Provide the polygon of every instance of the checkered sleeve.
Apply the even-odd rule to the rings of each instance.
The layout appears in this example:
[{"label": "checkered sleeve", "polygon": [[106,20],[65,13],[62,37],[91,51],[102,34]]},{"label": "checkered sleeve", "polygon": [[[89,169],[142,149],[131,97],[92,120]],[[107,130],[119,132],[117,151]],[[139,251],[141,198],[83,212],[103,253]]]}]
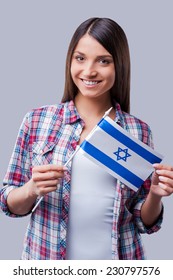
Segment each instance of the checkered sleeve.
[{"label": "checkered sleeve", "polygon": [[15,145],[13,151],[8,167],[3,183],[3,187],[0,191],[0,207],[3,212],[5,212],[6,215],[14,217],[18,217],[18,215],[16,215],[10,212],[7,205],[7,198],[10,191],[25,184],[30,178],[30,164],[28,146],[29,148],[29,124],[28,120],[29,112],[24,118],[19,130],[19,131]]},{"label": "checkered sleeve", "polygon": [[140,233],[144,233],[151,234],[158,231],[161,227],[161,226],[163,219],[163,204],[162,206],[162,210],[157,220],[152,226],[148,227],[148,226],[146,227],[141,218],[141,210],[142,206],[145,201],[146,197],[148,194],[148,189],[150,188],[151,182],[150,178],[145,181],[138,194],[138,201],[135,205],[133,209],[133,215],[135,220],[135,224],[136,224]]},{"label": "checkered sleeve", "polygon": [[[161,227],[162,222],[163,218],[163,207],[162,205],[162,210],[156,222],[150,227],[146,227],[141,218],[141,210],[142,206],[145,201],[150,189],[151,184],[151,180],[152,174],[144,183],[137,193],[136,192],[135,198],[132,204],[131,211],[133,213],[134,221],[140,233],[145,233],[150,234],[158,231]],[[154,148],[152,133],[149,127],[147,126],[141,130],[143,130],[143,142],[150,146],[150,147]]]}]

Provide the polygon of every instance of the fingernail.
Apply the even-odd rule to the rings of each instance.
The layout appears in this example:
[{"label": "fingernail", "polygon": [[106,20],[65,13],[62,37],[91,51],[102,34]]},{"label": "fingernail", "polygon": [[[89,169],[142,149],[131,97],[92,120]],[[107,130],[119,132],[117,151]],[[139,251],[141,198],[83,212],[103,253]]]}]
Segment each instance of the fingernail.
[{"label": "fingernail", "polygon": [[154,166],[152,167],[157,167],[155,168],[159,167],[160,164],[156,163],[152,165]]},{"label": "fingernail", "polygon": [[162,189],[166,189],[165,188],[164,184],[163,184],[159,182],[158,184]]},{"label": "fingernail", "polygon": [[162,172],[162,170],[157,170],[155,171],[157,174],[161,174]]}]

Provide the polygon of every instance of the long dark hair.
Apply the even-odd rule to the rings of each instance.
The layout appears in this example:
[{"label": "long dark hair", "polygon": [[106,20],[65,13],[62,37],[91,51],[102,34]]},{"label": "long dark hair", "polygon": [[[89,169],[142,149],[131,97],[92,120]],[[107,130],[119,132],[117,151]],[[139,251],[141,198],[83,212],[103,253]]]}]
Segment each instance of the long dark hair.
[{"label": "long dark hair", "polygon": [[74,100],[78,90],[72,79],[70,71],[71,65],[72,56],[75,48],[82,37],[87,33],[98,41],[112,56],[114,61],[115,69],[116,73],[115,82],[113,86],[110,90],[111,98],[114,104],[116,100],[119,103],[123,111],[128,112],[130,111],[130,59],[128,43],[126,36],[123,30],[116,22],[111,19],[107,18],[98,18],[94,17],[96,18],[91,18],[83,22],[76,30],[71,40],[68,51],[66,61],[65,83],[64,94],[61,102],[65,102],[70,100]]}]

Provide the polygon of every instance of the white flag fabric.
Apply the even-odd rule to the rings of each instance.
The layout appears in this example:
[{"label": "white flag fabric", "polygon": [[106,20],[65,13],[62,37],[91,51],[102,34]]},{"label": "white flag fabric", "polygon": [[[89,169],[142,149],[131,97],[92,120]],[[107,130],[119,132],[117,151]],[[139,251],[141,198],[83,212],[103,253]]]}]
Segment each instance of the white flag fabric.
[{"label": "white flag fabric", "polygon": [[155,151],[151,148],[139,140],[134,137],[129,133],[113,121],[110,117],[107,116],[101,119],[101,120],[90,134],[85,139],[80,146],[82,153],[88,158],[101,167],[113,176],[118,179],[123,183],[135,191],[137,191],[143,183],[150,175],[154,170],[152,163],[160,163],[163,158],[163,156]]}]

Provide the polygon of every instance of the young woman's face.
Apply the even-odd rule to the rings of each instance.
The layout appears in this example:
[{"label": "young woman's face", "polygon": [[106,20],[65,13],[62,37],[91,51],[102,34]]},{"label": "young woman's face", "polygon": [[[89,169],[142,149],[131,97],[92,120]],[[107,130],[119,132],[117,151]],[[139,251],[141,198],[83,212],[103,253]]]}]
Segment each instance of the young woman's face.
[{"label": "young woman's face", "polygon": [[110,96],[109,91],[112,87],[114,83],[115,79],[115,68],[112,55],[95,39],[86,33],[79,41],[75,49],[72,57],[71,68],[71,75],[74,82],[78,89],[78,94],[82,94],[82,95],[87,97],[96,98],[107,95]]}]

